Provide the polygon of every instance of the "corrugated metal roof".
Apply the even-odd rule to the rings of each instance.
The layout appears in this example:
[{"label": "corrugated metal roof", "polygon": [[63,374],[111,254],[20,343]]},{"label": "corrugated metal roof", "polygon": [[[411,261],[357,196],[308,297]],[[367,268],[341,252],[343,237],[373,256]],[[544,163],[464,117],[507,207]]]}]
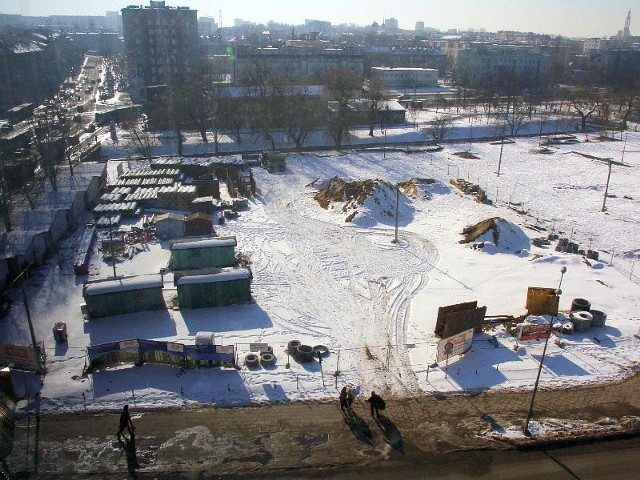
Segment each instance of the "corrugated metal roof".
[{"label": "corrugated metal roof", "polygon": [[182,250],[204,248],[213,248],[227,246],[236,246],[237,242],[235,238],[215,239],[200,240],[198,241],[177,243],[171,246],[171,250]]},{"label": "corrugated metal roof", "polygon": [[119,279],[103,281],[89,284],[85,284],[84,295],[89,296],[106,294],[110,293],[131,291],[154,288],[162,288],[163,284],[161,275],[150,275],[142,277],[142,276]]},{"label": "corrugated metal roof", "polygon": [[248,270],[244,269],[236,269],[234,270],[228,271],[215,274],[187,276],[182,277],[177,281],[177,285],[209,283],[214,283],[242,279],[246,279],[250,278],[250,274]]}]

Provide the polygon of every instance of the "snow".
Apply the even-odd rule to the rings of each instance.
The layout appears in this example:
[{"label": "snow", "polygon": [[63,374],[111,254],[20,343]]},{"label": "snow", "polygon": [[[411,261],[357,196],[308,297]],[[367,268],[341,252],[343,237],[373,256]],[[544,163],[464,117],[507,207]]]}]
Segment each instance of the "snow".
[{"label": "snow", "polygon": [[155,288],[162,288],[163,284],[160,275],[151,275],[146,277],[137,277],[125,278],[114,280],[107,280],[97,283],[88,284],[85,289],[84,294],[89,296],[135,290]]},{"label": "snow", "polygon": [[190,249],[211,248],[227,246],[237,246],[236,238],[228,238],[222,239],[212,238],[214,239],[201,240],[185,242],[178,243],[171,245],[171,250],[183,250]]},{"label": "snow", "polygon": [[[518,342],[503,324],[473,336],[472,348],[464,355],[436,363],[437,338],[433,332],[439,307],[473,301],[487,308],[487,316],[524,315],[527,287],[561,288],[559,318],[544,317],[544,321],[567,321],[572,298],[584,298],[608,316],[604,327],[570,335],[556,332],[550,337],[540,381],[543,387],[565,387],[618,380],[638,370],[640,292],[634,270],[640,231],[637,192],[640,176],[640,134],[629,132],[623,166],[613,165],[606,211],[601,211],[609,163],[585,156],[619,159],[623,148],[622,141],[598,141],[580,134],[578,144],[552,146],[550,155],[537,153],[539,138],[520,138],[504,146],[499,176],[497,172],[500,143],[447,144],[442,152],[410,153],[394,150],[288,155],[286,173],[272,174],[254,167],[258,193],[238,217],[216,228],[219,236],[236,236],[238,251],[250,257],[253,303],[204,309],[154,311],[84,321],[80,311],[83,277],[74,277],[71,265],[81,229],[48,264],[31,275],[27,289],[36,338],[45,342],[48,374],[41,379],[14,371],[13,380],[18,389],[28,388],[31,400],[39,388],[41,410],[60,411],[119,409],[124,402],[143,408],[174,408],[203,403],[224,406],[335,398],[343,384],[353,384],[356,392],[379,391],[390,397],[433,392],[446,393],[492,389],[532,389],[545,340]],[[181,369],[157,364],[121,365],[83,376],[88,345],[139,338],[193,345],[199,332],[214,332],[216,344],[236,346],[240,368]],[[333,202],[325,211],[313,197],[322,185],[335,176],[347,181],[378,180],[376,188],[362,205]],[[141,246],[134,257],[116,264],[118,276],[157,274],[168,263],[170,243],[157,241]],[[17,294],[6,317],[0,321],[0,331],[6,342],[22,345],[30,343],[23,302]],[[598,261],[554,250],[555,244],[536,247],[531,240],[554,232],[601,254]],[[299,363],[285,353],[290,340],[329,347],[330,354],[319,362]],[[242,363],[253,342],[272,345],[277,364],[249,369]],[[461,245],[462,229],[488,218],[498,218],[499,242],[490,234]],[[481,204],[449,183],[458,177],[480,185],[493,203]],[[421,183],[414,197],[400,190],[397,243],[395,239],[396,184],[414,178],[433,179],[433,183]],[[112,266],[96,256],[88,280],[104,279],[112,275]],[[56,345],[50,328],[58,321],[67,322],[68,343]],[[408,130],[388,129],[387,140],[407,138]],[[470,160],[454,155],[469,148],[479,159]],[[176,294],[172,282],[165,278],[165,294]]]},{"label": "snow", "polygon": [[212,274],[185,276],[181,277],[177,282],[178,285],[208,283],[213,283],[236,280],[251,278],[248,270],[244,269],[238,269],[236,270],[222,270],[220,273]]}]

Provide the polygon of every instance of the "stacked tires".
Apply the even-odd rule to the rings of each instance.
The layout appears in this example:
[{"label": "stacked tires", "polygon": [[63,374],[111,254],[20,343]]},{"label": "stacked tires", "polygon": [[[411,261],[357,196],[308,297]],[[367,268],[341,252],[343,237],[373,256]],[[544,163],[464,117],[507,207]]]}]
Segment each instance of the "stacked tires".
[{"label": "stacked tires", "polygon": [[318,359],[329,355],[329,349],[323,345],[312,346],[303,344],[298,340],[291,340],[288,344],[287,352],[300,363],[305,363],[310,362],[317,358]]}]

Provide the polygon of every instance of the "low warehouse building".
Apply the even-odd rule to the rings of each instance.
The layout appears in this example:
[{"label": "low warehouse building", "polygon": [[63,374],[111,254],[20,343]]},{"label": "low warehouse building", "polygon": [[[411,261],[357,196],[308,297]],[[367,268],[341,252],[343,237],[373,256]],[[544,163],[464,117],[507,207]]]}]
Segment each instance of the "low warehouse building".
[{"label": "low warehouse building", "polygon": [[132,313],[150,310],[165,309],[166,305],[163,296],[163,282],[160,275],[150,275],[142,277],[134,277],[104,280],[88,283],[83,286],[83,296],[85,303],[82,310],[86,318],[94,318]]},{"label": "low warehouse building", "polygon": [[221,306],[247,302],[251,302],[251,292],[250,288],[251,274],[248,269],[240,268],[236,269],[227,269],[215,274],[186,276],[180,278],[177,283],[178,300],[180,308],[203,308]]},{"label": "low warehouse building", "polygon": [[155,224],[157,237],[161,240],[184,237],[185,234],[184,215],[172,213],[166,213],[153,216],[153,220]]},{"label": "low warehouse building", "polygon": [[235,254],[235,249],[237,242],[235,237],[218,237],[209,239],[174,243],[171,247],[171,255],[169,263],[169,267],[172,271],[203,268],[215,267],[216,268],[237,266],[237,262]]},{"label": "low warehouse building", "polygon": [[185,236],[202,236],[214,234],[212,217],[210,214],[200,213],[194,213],[185,217]]}]

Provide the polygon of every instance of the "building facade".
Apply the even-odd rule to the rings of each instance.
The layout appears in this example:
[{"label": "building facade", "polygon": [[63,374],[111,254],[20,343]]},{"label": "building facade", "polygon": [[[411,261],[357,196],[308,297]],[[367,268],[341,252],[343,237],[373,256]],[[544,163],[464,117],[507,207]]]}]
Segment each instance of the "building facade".
[{"label": "building facade", "polygon": [[438,84],[438,79],[439,73],[437,69],[419,68],[374,67],[371,67],[371,77],[380,79],[386,87],[418,88],[431,87],[436,87]]},{"label": "building facade", "polygon": [[145,87],[167,84],[178,81],[186,76],[193,70],[197,60],[198,44],[199,40],[198,31],[197,11],[184,7],[165,7],[165,1],[151,1],[149,7],[129,6],[122,10],[123,34],[128,66],[128,74],[131,87],[144,91]]},{"label": "building facade", "polygon": [[277,72],[291,81],[312,84],[318,83],[324,74],[331,69],[338,68],[351,70],[356,77],[362,78],[364,74],[363,51],[358,48],[301,47],[293,46],[278,48],[273,47],[261,48],[242,46],[235,48],[235,58],[233,66],[233,82],[238,85],[246,84],[256,71],[266,65],[273,72]]},{"label": "building facade", "polygon": [[466,85],[479,87],[491,85],[499,88],[514,85],[523,87],[540,85],[547,80],[552,58],[538,47],[505,45],[476,44],[465,50],[461,50],[458,54],[457,76],[459,81]]}]

